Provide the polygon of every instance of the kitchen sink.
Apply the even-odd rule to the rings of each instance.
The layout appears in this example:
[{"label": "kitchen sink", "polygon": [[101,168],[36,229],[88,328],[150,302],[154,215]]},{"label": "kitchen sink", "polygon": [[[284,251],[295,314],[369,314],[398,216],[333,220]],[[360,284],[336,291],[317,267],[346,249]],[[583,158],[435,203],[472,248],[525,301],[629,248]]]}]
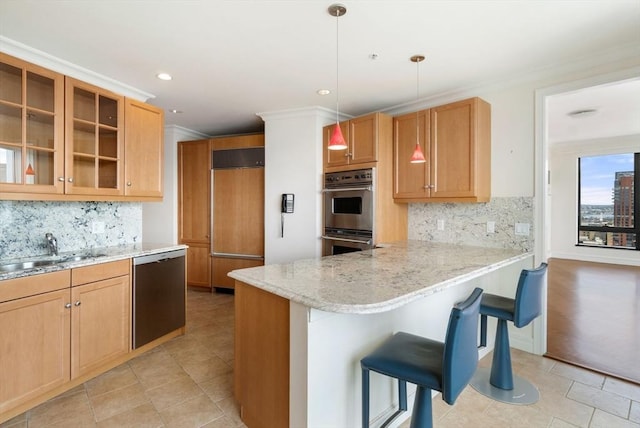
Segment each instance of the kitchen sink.
[{"label": "kitchen sink", "polygon": [[76,255],[62,256],[58,256],[50,258],[17,262],[13,262],[5,264],[0,264],[0,273],[14,272],[23,270],[27,270],[41,267],[70,262],[75,262],[105,256],[105,254],[74,254]]},{"label": "kitchen sink", "polygon": [[103,256],[106,254],[92,254],[88,255],[75,255],[62,258],[59,262],[59,263],[70,262],[80,261],[94,258]]},{"label": "kitchen sink", "polygon": [[52,265],[61,262],[58,260],[39,260],[37,261],[30,261],[14,263],[0,265],[0,272],[11,272],[31,269],[44,266]]}]

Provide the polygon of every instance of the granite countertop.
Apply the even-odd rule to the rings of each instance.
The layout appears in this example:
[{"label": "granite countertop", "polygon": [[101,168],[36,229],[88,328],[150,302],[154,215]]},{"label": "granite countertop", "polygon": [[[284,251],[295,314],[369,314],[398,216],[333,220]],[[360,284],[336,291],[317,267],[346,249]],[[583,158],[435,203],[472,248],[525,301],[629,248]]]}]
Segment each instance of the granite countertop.
[{"label": "granite countertop", "polygon": [[89,256],[88,257],[77,261],[67,261],[38,267],[30,269],[8,272],[0,272],[0,281],[8,279],[18,278],[45,273],[91,265],[158,253],[175,250],[186,249],[187,245],[179,244],[145,243],[138,243],[128,245],[97,248],[68,252],[62,252],[55,256],[48,256],[28,257],[16,259],[0,259],[0,265],[20,262],[25,261],[32,261],[55,258],[56,260],[60,260],[77,255]]},{"label": "granite countertop", "polygon": [[290,263],[269,265],[232,271],[228,275],[235,279],[309,307],[329,312],[363,314],[389,311],[425,296],[429,295],[530,257],[533,253],[524,253],[517,250],[476,247],[418,241],[404,241],[390,244],[383,248],[320,258],[295,261]]}]

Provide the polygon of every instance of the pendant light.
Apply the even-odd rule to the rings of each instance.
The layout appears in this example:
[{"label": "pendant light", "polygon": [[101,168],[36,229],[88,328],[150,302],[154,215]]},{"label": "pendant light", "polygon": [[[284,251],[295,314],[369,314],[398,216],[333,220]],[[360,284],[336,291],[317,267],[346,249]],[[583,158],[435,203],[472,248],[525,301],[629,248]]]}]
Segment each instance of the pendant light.
[{"label": "pendant light", "polygon": [[[413,153],[410,160],[411,163],[425,163],[426,161],[420,145],[420,138],[419,115],[417,110],[416,113],[416,145]],[[415,55],[410,58],[412,62],[416,63],[417,70],[416,79],[417,85],[416,98],[417,102],[419,98],[419,63],[426,58],[422,55]]]},{"label": "pendant light", "polygon": [[338,68],[339,60],[338,50],[339,46],[339,36],[338,25],[339,17],[346,14],[346,6],[339,4],[334,4],[328,7],[329,14],[336,17],[336,124],[331,136],[328,146],[328,149],[333,150],[343,150],[347,149],[347,144],[342,133],[339,123],[339,66]]}]

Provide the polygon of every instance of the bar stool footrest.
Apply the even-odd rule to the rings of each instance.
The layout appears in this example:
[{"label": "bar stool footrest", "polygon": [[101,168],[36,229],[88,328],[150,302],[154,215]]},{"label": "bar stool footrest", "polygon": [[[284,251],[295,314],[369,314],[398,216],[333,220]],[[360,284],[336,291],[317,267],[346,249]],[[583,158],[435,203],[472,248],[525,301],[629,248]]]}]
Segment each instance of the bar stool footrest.
[{"label": "bar stool footrest", "polygon": [[539,391],[532,383],[514,374],[513,377],[514,388],[511,390],[504,390],[491,385],[490,378],[491,368],[478,367],[469,384],[478,392],[497,401],[509,404],[524,405],[528,405],[536,403],[539,399]]}]

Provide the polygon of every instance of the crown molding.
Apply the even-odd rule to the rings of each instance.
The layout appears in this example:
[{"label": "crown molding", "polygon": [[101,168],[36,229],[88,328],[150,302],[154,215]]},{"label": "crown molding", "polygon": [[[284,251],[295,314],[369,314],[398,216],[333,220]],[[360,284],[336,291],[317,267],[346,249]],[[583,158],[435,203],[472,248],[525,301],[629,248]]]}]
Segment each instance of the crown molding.
[{"label": "crown molding", "polygon": [[[501,77],[433,95],[429,97],[388,107],[380,111],[394,116],[416,111],[466,98],[474,97],[481,93],[495,92],[523,84],[541,82],[544,88],[560,81],[583,79],[588,72],[592,75],[609,73],[617,66],[618,70],[640,68],[640,43],[634,42],[611,49],[581,57],[573,58],[562,63],[544,66],[534,70],[507,78]],[[580,74],[575,79],[570,76]],[[546,82],[549,80],[555,80],[555,82]]]},{"label": "crown molding", "polygon": [[151,98],[155,98],[155,95],[138,89],[118,81],[49,54],[21,43],[0,35],[0,51],[37,65],[51,70],[100,87],[121,95],[145,102]]}]

